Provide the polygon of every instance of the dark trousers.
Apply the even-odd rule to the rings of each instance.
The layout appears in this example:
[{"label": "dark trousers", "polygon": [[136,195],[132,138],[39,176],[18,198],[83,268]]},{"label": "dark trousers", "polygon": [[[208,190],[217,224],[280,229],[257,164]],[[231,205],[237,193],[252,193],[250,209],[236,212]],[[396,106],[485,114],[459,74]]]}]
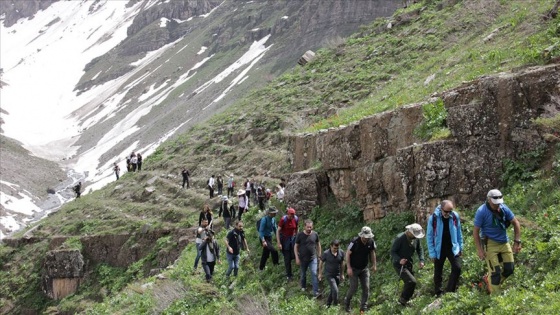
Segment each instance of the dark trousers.
[{"label": "dark trousers", "polygon": [[361,310],[365,310],[367,306],[367,302],[369,298],[369,289],[370,291],[369,282],[369,278],[370,274],[367,266],[363,269],[358,269],[352,268],[353,277],[349,277],[350,282],[350,286],[347,292],[345,304],[346,307],[349,307],[351,300],[353,296],[356,292],[358,287],[358,283],[359,281],[362,291],[362,293],[360,306]]},{"label": "dark trousers", "polygon": [[442,289],[442,275],[444,264],[447,258],[451,265],[451,273],[447,285],[445,292],[455,292],[457,288],[459,279],[461,272],[462,259],[458,256],[455,256],[452,251],[449,251],[445,257],[442,252],[440,259],[434,259],[434,278],[435,294],[439,295],[443,292]]},{"label": "dark trousers", "polygon": [[214,272],[215,262],[215,261],[211,262],[208,262],[202,263],[203,268],[205,273],[205,277],[207,281],[211,280]]},{"label": "dark trousers", "polygon": [[214,197],[214,188],[210,186],[208,186],[209,190],[209,197],[212,198]]},{"label": "dark trousers", "polygon": [[327,306],[334,305],[338,305],[338,297],[339,291],[338,287],[340,283],[340,279],[339,276],[326,275],[326,279],[330,287],[330,292],[327,301]]},{"label": "dark trousers", "polygon": [[141,171],[142,165],[142,163],[140,162],[138,163],[137,164],[137,170],[140,171]]},{"label": "dark trousers", "polygon": [[222,195],[223,186],[218,185],[218,195]]},{"label": "dark trousers", "polygon": [[294,236],[290,237],[287,237],[281,236],[282,250],[283,257],[285,269],[286,271],[286,275],[289,279],[293,277],[292,268],[292,262],[295,258],[294,249],[294,244],[295,238]]},{"label": "dark trousers", "polygon": [[397,274],[400,274],[400,279],[402,279],[404,283],[403,290],[401,294],[401,300],[405,303],[409,301],[413,294],[417,285],[417,281],[414,276],[411,263],[408,263],[402,267],[402,273],[401,268],[402,265],[398,264],[394,265],[395,271],[396,269]]},{"label": "dark trousers", "polygon": [[271,237],[265,237],[265,238],[267,245],[266,247],[263,247],[263,250],[260,262],[259,269],[262,270],[264,269],[267,261],[270,255],[272,255],[272,260],[274,265],[278,265],[279,263],[279,259],[278,252],[275,247],[274,249],[273,243]]},{"label": "dark trousers", "polygon": [[245,209],[240,207],[238,207],[238,221],[241,221],[242,220],[242,216],[245,211]]},{"label": "dark trousers", "polygon": [[189,182],[188,178],[185,178],[184,176],[183,180],[182,187],[185,188],[185,182],[187,186],[188,189],[189,187]]},{"label": "dark trousers", "polygon": [[131,163],[132,168],[132,172],[136,172],[137,168],[137,164],[135,163]]},{"label": "dark trousers", "polygon": [[234,196],[234,190],[233,192],[234,188],[232,187],[228,187],[227,190],[227,195],[228,197],[233,196]]}]

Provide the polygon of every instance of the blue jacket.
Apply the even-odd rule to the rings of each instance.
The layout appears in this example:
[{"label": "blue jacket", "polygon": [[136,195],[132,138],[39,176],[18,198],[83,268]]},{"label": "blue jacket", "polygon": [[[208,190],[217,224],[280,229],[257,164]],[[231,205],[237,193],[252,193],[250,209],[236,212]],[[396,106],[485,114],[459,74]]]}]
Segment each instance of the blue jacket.
[{"label": "blue jacket", "polygon": [[[441,208],[439,205],[434,211],[435,214],[429,216],[427,226],[427,233],[426,233],[428,249],[430,258],[435,258],[440,259],[441,251],[443,228],[442,213]],[[451,236],[452,247],[452,251],[455,256],[462,252],[463,248],[463,239],[459,214],[454,211],[449,218],[449,228]],[[434,215],[436,222],[436,231],[434,231],[433,224]],[[456,220],[452,217],[455,216]]]},{"label": "blue jacket", "polygon": [[259,230],[259,237],[261,241],[266,237],[271,237],[275,235],[276,235],[277,225],[274,217],[270,217],[269,215],[265,215],[260,221]]}]

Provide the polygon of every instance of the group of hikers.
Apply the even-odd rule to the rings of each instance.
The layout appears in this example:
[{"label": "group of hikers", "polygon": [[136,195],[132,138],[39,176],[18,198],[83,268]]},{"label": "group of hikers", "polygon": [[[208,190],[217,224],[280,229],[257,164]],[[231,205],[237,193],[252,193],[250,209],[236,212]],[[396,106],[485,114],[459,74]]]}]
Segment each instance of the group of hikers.
[{"label": "group of hikers", "polygon": [[[299,285],[302,291],[307,291],[307,270],[310,274],[312,294],[316,298],[320,297],[319,282],[325,279],[330,288],[326,303],[327,307],[339,305],[339,286],[346,276],[349,280],[350,286],[342,302],[346,311],[350,312],[352,299],[360,284],[361,290],[360,312],[367,311],[370,289],[370,272],[377,272],[376,244],[372,230],[369,226],[363,226],[357,236],[351,240],[345,252],[341,247],[341,241],[337,239],[330,241],[329,248],[323,251],[319,237],[311,220],[304,220],[303,231],[299,230],[299,218],[292,207],[287,207],[285,215],[276,221],[277,209],[269,206],[263,217],[258,220],[257,227],[262,250],[258,271],[263,271],[270,256],[274,265],[279,265],[279,251],[283,256],[286,280],[291,281],[293,277],[292,260],[299,266]],[[424,251],[421,240],[426,236],[429,257],[434,264],[433,283],[436,297],[457,290],[462,267],[463,237],[460,218],[452,201],[443,199],[428,218],[425,232],[419,223],[410,224],[393,240],[390,252],[392,265],[397,275],[405,283],[397,301],[405,307],[413,295],[417,284],[413,266],[415,253],[418,258],[418,268],[423,268],[425,263]],[[486,262],[487,272],[483,279],[490,294],[500,293],[502,282],[514,273],[514,254],[521,251],[521,230],[519,222],[510,209],[504,204],[502,192],[493,188],[487,194],[486,201],[477,209],[474,221],[473,237],[476,245],[478,257]],[[241,249],[249,252],[241,214],[248,209],[248,195],[239,190],[240,201],[236,210],[227,197],[223,195],[218,216],[223,216],[227,235],[224,241],[228,266],[225,276],[238,275]],[[210,282],[213,276],[215,263],[220,261],[219,243],[214,236],[212,210],[206,205],[199,217],[199,227],[196,232],[196,242],[197,253],[194,264],[195,272],[200,259],[206,280]],[[447,259],[451,264],[451,272],[447,285],[443,287],[443,268]],[[513,224],[514,233],[513,248],[509,242],[507,228]],[[239,215],[230,231],[231,221],[235,216],[235,209]]]},{"label": "group of hikers", "polygon": [[[134,151],[128,156],[126,156],[126,168],[128,172],[132,172],[141,171],[142,169],[143,158],[141,154],[139,153],[135,153]],[[120,168],[117,162],[113,162],[113,171],[115,175],[117,180],[120,178]]]}]

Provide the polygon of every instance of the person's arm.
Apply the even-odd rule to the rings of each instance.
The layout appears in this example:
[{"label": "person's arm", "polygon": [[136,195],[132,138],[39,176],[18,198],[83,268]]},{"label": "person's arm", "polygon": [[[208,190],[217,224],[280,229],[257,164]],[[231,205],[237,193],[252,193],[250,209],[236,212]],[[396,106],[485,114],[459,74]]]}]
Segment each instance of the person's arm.
[{"label": "person's arm", "polygon": [[473,229],[473,237],[475,245],[477,249],[477,254],[480,259],[483,260],[485,259],[485,253],[482,247],[480,236],[480,227],[474,226]]},{"label": "person's arm", "polygon": [[233,249],[230,247],[228,237],[229,237],[229,233],[228,233],[225,238],[226,250],[231,254],[233,254]]},{"label": "person's arm", "polygon": [[213,222],[212,214],[209,213],[208,216],[208,222],[209,220],[208,225],[210,227],[211,227]]},{"label": "person's arm", "polygon": [[347,268],[347,273],[348,277],[352,277],[353,276],[353,272],[352,270],[350,257],[352,253],[350,246],[352,246],[352,242],[347,251],[345,257]]},{"label": "person's arm", "polygon": [[377,270],[376,252],[376,250],[371,250],[371,253],[370,253],[372,265],[371,270],[374,272],[378,271]]},{"label": "person's arm", "polygon": [[323,260],[325,257],[324,253],[320,258],[319,260],[319,264],[318,279],[320,281],[322,281],[323,269],[323,264],[324,264]]},{"label": "person's arm", "polygon": [[[343,281],[344,279],[344,271],[345,263],[345,259],[343,258],[340,263],[340,280]],[[344,252],[342,251],[340,251],[341,255],[344,256]]]},{"label": "person's arm", "polygon": [[220,264],[221,264],[220,256],[220,252],[218,243],[216,241],[214,242],[216,255],[217,259],[217,263]]},{"label": "person's arm", "polygon": [[276,236],[278,248],[281,252],[282,248],[282,245],[280,239],[280,234],[282,227],[282,219],[279,224],[276,232]]},{"label": "person's arm", "polygon": [[264,217],[260,219],[259,232],[259,236],[263,247],[266,247],[267,244],[266,243],[264,232],[265,232],[265,227],[266,225],[264,221],[266,221],[265,217]]},{"label": "person's arm", "polygon": [[322,254],[322,250],[320,240],[318,234],[317,235],[317,255],[321,255]]},{"label": "person's arm", "polygon": [[458,255],[461,256],[462,256],[463,248],[463,239],[461,223],[460,218],[458,213],[456,213],[457,225],[456,230],[457,228],[457,240],[459,247],[460,251]]},{"label": "person's arm", "polygon": [[[433,223],[434,217],[436,215],[430,215],[427,222],[426,237],[427,244],[429,257],[430,257],[432,261],[434,261],[436,257],[436,250],[434,245],[435,243],[433,227]],[[433,211],[437,211],[437,209]]]},{"label": "person's arm", "polygon": [[521,241],[521,229],[519,221],[514,217],[511,223],[513,225],[514,229],[514,244],[513,249],[514,253],[519,253],[521,249],[522,244]]},{"label": "person's arm", "polygon": [[202,211],[199,216],[199,220],[198,223],[200,227],[201,225],[201,223],[204,217],[204,215]]},{"label": "person's arm", "polygon": [[300,265],[299,254],[299,244],[300,242],[298,237],[296,235],[296,241],[294,247],[294,253],[297,266],[298,265]]},{"label": "person's arm", "polygon": [[245,248],[248,254],[250,251],[250,250],[248,246],[247,241],[245,237],[243,237],[243,240]]},{"label": "person's arm", "polygon": [[416,246],[417,247],[416,249],[419,260],[419,268],[421,269],[423,268],[425,264],[424,253],[423,246],[422,248],[420,239],[417,239]]},{"label": "person's arm", "polygon": [[400,238],[398,237],[394,239],[392,244],[391,251],[392,262],[395,263],[403,264],[401,260],[402,260],[398,252],[400,245]]}]

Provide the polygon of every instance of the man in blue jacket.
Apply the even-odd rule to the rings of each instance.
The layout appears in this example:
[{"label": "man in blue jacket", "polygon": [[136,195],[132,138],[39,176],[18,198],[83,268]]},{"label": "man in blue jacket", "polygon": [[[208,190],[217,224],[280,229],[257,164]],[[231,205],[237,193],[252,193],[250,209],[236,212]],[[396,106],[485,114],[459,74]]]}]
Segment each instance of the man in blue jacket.
[{"label": "man in blue jacket", "polygon": [[451,272],[445,292],[455,292],[457,288],[459,279],[461,273],[463,242],[460,219],[458,213],[453,211],[454,207],[453,203],[449,200],[443,200],[439,206],[435,208],[434,213],[428,218],[427,229],[427,243],[430,257],[434,264],[434,279],[435,293],[438,297],[444,292],[442,289],[442,274],[445,261],[449,260],[451,267]]}]

